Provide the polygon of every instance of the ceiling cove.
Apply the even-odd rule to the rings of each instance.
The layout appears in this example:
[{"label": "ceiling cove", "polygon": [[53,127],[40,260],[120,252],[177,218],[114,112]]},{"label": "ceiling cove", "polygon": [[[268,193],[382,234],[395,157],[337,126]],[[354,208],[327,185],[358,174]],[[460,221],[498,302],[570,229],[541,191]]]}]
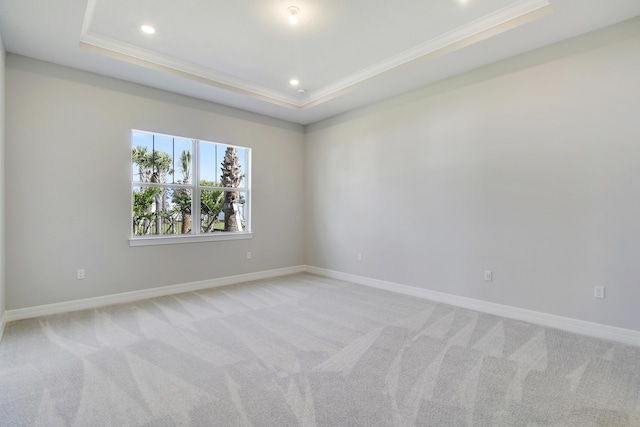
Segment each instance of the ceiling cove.
[{"label": "ceiling cove", "polygon": [[92,28],[98,0],[88,0],[80,38],[80,48],[119,60],[187,79],[290,109],[300,111],[312,108],[340,96],[377,78],[395,73],[405,68],[451,52],[509,30],[546,15],[552,11],[548,0],[521,0],[460,26],[431,38],[419,44],[314,90],[301,92],[305,96],[297,96],[270,88],[239,77],[126,42],[99,33]]}]

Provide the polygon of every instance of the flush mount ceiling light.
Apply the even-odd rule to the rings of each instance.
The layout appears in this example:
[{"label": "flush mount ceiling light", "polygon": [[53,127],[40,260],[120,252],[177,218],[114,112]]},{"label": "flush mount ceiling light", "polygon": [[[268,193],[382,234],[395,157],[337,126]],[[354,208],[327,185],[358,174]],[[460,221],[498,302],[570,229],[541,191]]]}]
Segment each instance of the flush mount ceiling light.
[{"label": "flush mount ceiling light", "polygon": [[147,24],[143,24],[140,28],[142,32],[146,33],[147,34],[154,34],[155,32],[155,28],[152,26]]},{"label": "flush mount ceiling light", "polygon": [[295,7],[296,6],[292,6],[287,9],[289,13],[289,21],[291,25],[296,25],[298,20],[297,16],[300,12],[299,8]]},{"label": "flush mount ceiling light", "polygon": [[295,79],[291,79],[290,82],[291,85],[293,86],[297,86],[299,84],[299,80]]}]

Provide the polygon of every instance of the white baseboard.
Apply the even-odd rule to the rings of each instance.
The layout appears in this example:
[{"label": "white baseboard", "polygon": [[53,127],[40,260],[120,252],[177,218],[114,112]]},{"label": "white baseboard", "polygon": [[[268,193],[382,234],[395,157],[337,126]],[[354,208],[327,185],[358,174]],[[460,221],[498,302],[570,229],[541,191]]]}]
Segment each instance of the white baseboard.
[{"label": "white baseboard", "polygon": [[7,323],[12,321],[80,310],[88,309],[199,290],[220,287],[251,281],[276,277],[303,272],[307,272],[388,291],[412,296],[491,314],[594,337],[623,343],[640,347],[640,331],[595,323],[474,299],[429,290],[316,267],[307,265],[284,268],[174,285],[65,302],[11,310],[7,310],[0,318],[0,341]]},{"label": "white baseboard", "polygon": [[640,331],[628,329],[569,318],[531,310],[438,292],[414,287],[331,270],[306,265],[305,271],[311,273],[393,292],[417,297],[486,313],[523,321],[543,326],[594,337],[609,340],[640,347]]},{"label": "white baseboard", "polygon": [[6,323],[6,312],[3,312],[0,316],[0,342],[1,342],[3,337]]},{"label": "white baseboard", "polygon": [[167,286],[84,299],[12,310],[6,311],[2,325],[6,322],[74,311],[97,308],[115,304],[125,303],[152,298],[205,289],[226,286],[250,281],[270,278],[303,272],[305,269],[304,265],[277,269],[200,281]]}]

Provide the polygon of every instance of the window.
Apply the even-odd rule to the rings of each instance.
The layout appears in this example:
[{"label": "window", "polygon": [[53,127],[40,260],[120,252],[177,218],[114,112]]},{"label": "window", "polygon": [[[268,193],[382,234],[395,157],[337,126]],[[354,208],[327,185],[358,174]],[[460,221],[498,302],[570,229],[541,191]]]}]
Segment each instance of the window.
[{"label": "window", "polygon": [[180,243],[208,240],[225,240],[251,237],[250,218],[250,167],[251,149],[242,147],[135,130],[132,133],[132,226],[130,242],[132,246],[153,244]]}]

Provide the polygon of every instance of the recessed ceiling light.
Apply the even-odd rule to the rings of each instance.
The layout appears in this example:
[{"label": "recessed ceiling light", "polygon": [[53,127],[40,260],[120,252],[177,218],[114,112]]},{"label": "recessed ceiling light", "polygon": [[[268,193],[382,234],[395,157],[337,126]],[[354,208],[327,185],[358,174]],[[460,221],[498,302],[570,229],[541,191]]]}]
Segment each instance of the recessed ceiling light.
[{"label": "recessed ceiling light", "polygon": [[150,25],[146,24],[140,26],[141,31],[147,34],[154,34],[155,32],[155,28]]},{"label": "recessed ceiling light", "polygon": [[297,15],[298,15],[300,11],[299,8],[295,7],[296,6],[292,6],[287,9],[289,12],[289,21],[291,25],[296,25],[298,21]]},{"label": "recessed ceiling light", "polygon": [[291,79],[290,82],[290,83],[292,86],[296,86],[300,83],[299,80],[295,79]]}]

